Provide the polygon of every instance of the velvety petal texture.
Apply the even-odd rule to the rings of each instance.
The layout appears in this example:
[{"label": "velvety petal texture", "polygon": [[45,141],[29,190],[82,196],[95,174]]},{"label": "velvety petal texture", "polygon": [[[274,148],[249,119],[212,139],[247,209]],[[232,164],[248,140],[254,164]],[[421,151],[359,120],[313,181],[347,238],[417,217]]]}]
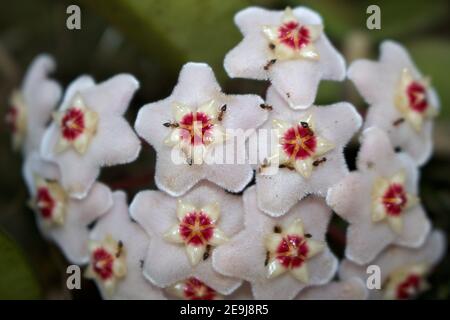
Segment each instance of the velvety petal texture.
[{"label": "velvety petal texture", "polygon": [[365,130],[362,135],[362,142],[357,161],[357,171],[352,172],[330,189],[327,196],[327,202],[334,210],[338,214],[350,224],[347,230],[347,236],[346,257],[359,264],[366,264],[373,260],[387,245],[394,244],[417,248],[423,244],[431,228],[430,222],[426,215],[418,197],[418,171],[414,161],[405,153],[395,153],[386,133],[378,128],[373,127]]},{"label": "velvety petal texture", "polygon": [[295,299],[302,300],[366,300],[368,297],[368,290],[367,290],[364,282],[358,277],[354,277],[346,280],[340,281],[334,281],[324,285],[320,286],[316,286],[310,287],[301,292]]},{"label": "velvety petal texture", "polygon": [[[411,298],[421,291],[426,289],[426,277],[439,262],[445,254],[447,241],[444,233],[438,230],[434,230],[429,235],[424,244],[418,248],[409,248],[397,246],[390,246],[379,255],[370,265],[374,265],[380,267],[381,284],[381,288],[369,290],[369,299],[400,299]],[[344,260],[340,267],[339,274],[342,279],[350,279],[354,277],[359,277],[362,281],[366,282],[373,273],[367,273],[368,264],[361,266],[354,263],[349,260]],[[393,281],[397,286],[392,290]],[[404,288],[409,289],[403,293]],[[411,296],[404,295],[409,292]],[[399,276],[402,276],[400,281],[398,281]]]},{"label": "velvety petal texture", "polygon": [[[326,106],[314,106],[304,111],[298,111],[290,109],[274,88],[270,87],[267,94],[267,104],[274,108],[270,112],[269,120],[262,128],[268,132],[266,141],[261,134],[261,138],[258,157],[261,164],[256,175],[256,184],[259,208],[271,216],[281,216],[308,194],[326,196],[328,188],[340,181],[349,172],[343,153],[344,148],[362,124],[362,118],[351,104],[344,102]],[[269,168],[264,167],[269,164]]]},{"label": "velvety petal texture", "polygon": [[262,80],[270,80],[276,89],[293,109],[306,109],[314,103],[318,87],[321,80],[331,80],[342,81],[345,77],[345,62],[340,53],[336,50],[323,32],[323,23],[321,18],[316,12],[304,7],[288,8],[283,11],[273,11],[255,7],[249,7],[237,13],[234,21],[245,38],[225,56],[224,66],[229,76]]},{"label": "velvety petal texture", "polygon": [[[235,129],[241,129],[236,134],[239,138],[246,137],[267,119],[267,112],[259,106],[264,102],[258,95],[226,95],[222,93],[212,70],[208,65],[201,63],[187,63],[181,70],[178,81],[171,95],[167,98],[144,106],[140,110],[135,125],[137,133],[154,147],[157,153],[155,181],[159,188],[173,196],[181,196],[201,180],[208,180],[232,192],[239,192],[249,183],[253,175],[252,167],[245,161],[245,148],[240,148],[237,143],[233,143],[235,136],[228,130]],[[228,151],[224,160],[224,148]],[[241,163],[236,159],[244,159]]]},{"label": "velvety petal texture", "polygon": [[398,147],[409,154],[418,165],[423,165],[430,158],[432,151],[432,135],[433,119],[438,113],[440,106],[439,99],[435,91],[430,85],[430,80],[422,76],[412,61],[410,56],[403,46],[393,41],[384,41],[380,47],[380,57],[378,61],[362,60],[356,60],[349,66],[348,76],[369,105],[365,124],[365,128],[376,126],[387,132],[394,147]]},{"label": "velvety petal texture", "polygon": [[109,210],[113,203],[112,194],[110,190],[106,185],[99,183],[95,183],[85,198],[81,200],[73,199],[69,197],[59,183],[60,174],[57,166],[53,163],[44,160],[35,152],[29,155],[25,162],[23,170],[25,180],[27,184],[31,198],[30,205],[36,213],[36,220],[39,228],[45,237],[53,241],[59,246],[66,257],[70,262],[78,264],[85,264],[88,260],[88,245],[89,231],[88,226],[97,220]]},{"label": "velvety petal texture", "polygon": [[[142,272],[142,268],[149,242],[149,238],[145,231],[135,222],[129,216],[126,194],[120,190],[113,193],[114,205],[108,212],[94,227],[90,234],[90,247],[94,249],[91,253],[87,274],[95,280],[104,299],[117,299],[122,300],[126,299],[153,300],[161,300],[165,298],[160,288],[153,286],[144,276]],[[109,237],[121,244],[120,255],[124,257],[125,271],[111,286],[106,272],[101,267],[103,261],[107,261],[106,259],[102,260],[97,257],[95,249],[101,250],[100,244]]]},{"label": "velvety petal texture", "polygon": [[68,87],[58,112],[54,113],[54,121],[47,130],[42,141],[41,154],[44,159],[55,162],[61,170],[61,183],[70,196],[77,199],[84,198],[99,175],[101,167],[128,163],[136,159],[141,148],[139,139],[123,116],[134,93],[140,85],[133,76],[126,74],[119,74],[99,84],[95,84],[93,79],[88,76],[81,76],[72,82]]},{"label": "velvety petal texture", "polygon": [[244,192],[245,224],[245,229],[236,235],[227,243],[216,249],[213,254],[213,268],[224,275],[240,278],[251,283],[254,299],[292,299],[302,290],[312,285],[322,285],[328,283],[333,277],[337,268],[337,259],[330,251],[325,241],[325,235],[331,215],[331,209],[325,204],[324,200],[314,196],[306,198],[292,208],[286,215],[277,218],[268,216],[258,209],[255,187],[251,187]]},{"label": "velvety petal texture", "polygon": [[12,95],[10,101],[10,108],[6,116],[6,120],[12,132],[13,144],[14,147],[22,150],[26,155],[31,152],[39,149],[40,143],[46,127],[51,117],[51,113],[61,97],[62,90],[60,84],[48,76],[55,71],[56,63],[50,55],[42,54],[34,58],[29,67],[25,75],[21,88]]},{"label": "velvety petal texture", "polygon": [[144,264],[144,274],[154,285],[164,288],[172,286],[178,282],[194,277],[221,294],[226,295],[231,293],[242,284],[240,280],[224,276],[213,270],[211,260],[212,253],[222,246],[235,234],[242,229],[243,219],[243,210],[241,198],[230,194],[210,183],[203,182],[182,197],[175,199],[159,191],[143,191],[137,194],[130,206],[131,215],[145,230],[150,236],[150,243]]}]

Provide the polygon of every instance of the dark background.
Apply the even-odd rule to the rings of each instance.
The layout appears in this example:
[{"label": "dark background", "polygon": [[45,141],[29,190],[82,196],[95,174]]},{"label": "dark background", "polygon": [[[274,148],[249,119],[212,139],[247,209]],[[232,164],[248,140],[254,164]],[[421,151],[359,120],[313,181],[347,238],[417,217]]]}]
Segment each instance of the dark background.
[{"label": "dark background", "polygon": [[[281,9],[287,6],[307,5],[318,11],[324,17],[325,31],[349,62],[360,57],[377,58],[379,41],[389,38],[400,41],[407,47],[421,71],[430,76],[441,97],[442,110],[435,129],[435,155],[422,171],[421,198],[434,224],[449,234],[450,194],[450,146],[448,139],[450,132],[450,92],[448,86],[450,59],[449,24],[449,4],[448,0],[420,1],[355,1],[311,0],[307,1],[257,0],[93,0],[78,1],[20,0],[10,1],[0,0],[0,118],[4,118],[11,90],[19,86],[24,72],[34,56],[46,51],[55,57],[58,65],[55,76],[64,87],[77,76],[84,73],[93,75],[99,82],[117,73],[128,72],[133,74],[141,81],[141,87],[132,102],[127,115],[132,125],[138,108],[144,104],[167,96],[175,83],[180,66],[187,61],[207,62],[212,66],[226,92],[264,94],[267,83],[248,80],[232,80],[226,77],[222,64],[224,55],[240,41],[241,36],[233,22],[233,16],[239,10],[250,5],[256,5]],[[67,299],[98,298],[97,290],[90,281],[83,282],[83,290],[70,292],[65,287],[65,271],[67,263],[56,247],[43,239],[36,227],[33,214],[26,206],[28,196],[21,177],[22,157],[11,150],[10,137],[4,125],[0,125],[0,298],[50,298]],[[101,179],[115,188],[124,188],[131,196],[140,189],[153,187],[154,154],[150,147],[145,147],[136,163],[103,170]],[[322,82],[316,103],[324,104],[345,100],[353,102],[363,114],[366,107],[350,83]],[[432,288],[420,298],[448,299],[450,286],[450,260],[448,255],[431,276]],[[381,8],[382,30],[366,30],[366,7],[371,4],[378,4]],[[66,25],[66,7],[74,3],[81,7],[81,30],[67,30]],[[342,236],[345,226],[337,218],[333,223],[333,232],[330,236],[337,254],[342,255]],[[357,150],[357,144],[353,143],[346,151],[351,167]]]}]

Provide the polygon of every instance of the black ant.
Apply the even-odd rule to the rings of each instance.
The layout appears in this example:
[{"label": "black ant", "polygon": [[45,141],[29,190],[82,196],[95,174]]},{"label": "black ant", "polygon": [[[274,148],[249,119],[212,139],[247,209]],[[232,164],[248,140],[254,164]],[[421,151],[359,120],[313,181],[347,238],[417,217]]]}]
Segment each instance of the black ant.
[{"label": "black ant", "polygon": [[272,59],[268,61],[264,67],[264,70],[267,70],[265,71],[269,70],[270,67],[276,63],[277,59]]},{"label": "black ant", "polygon": [[318,159],[313,162],[313,166],[317,167],[318,166],[322,163],[326,162],[327,160],[324,156],[322,159]]},{"label": "black ant", "polygon": [[211,247],[212,246],[208,245],[206,246],[206,250],[204,254],[203,255],[203,260],[209,259],[208,258],[210,255]]},{"label": "black ant", "polygon": [[164,126],[168,128],[178,128],[179,126],[179,124],[175,122],[171,123],[173,122],[165,122],[167,123],[163,123],[163,127]]},{"label": "black ant", "polygon": [[398,119],[393,122],[393,126],[398,126],[404,122],[405,120],[404,118],[400,118]]},{"label": "black ant", "polygon": [[116,258],[119,258],[121,255],[123,251],[123,242],[119,240],[118,243],[117,251],[116,256]]},{"label": "black ant", "polygon": [[267,266],[269,262],[270,258],[270,252],[268,251],[266,251],[266,257],[264,262],[264,266]]},{"label": "black ant", "polygon": [[274,108],[270,105],[266,104],[260,104],[260,107],[265,110],[272,111],[273,109]]},{"label": "black ant", "polygon": [[227,105],[225,104],[221,107],[220,112],[218,116],[218,121],[222,121],[223,119],[223,117],[227,109]]}]

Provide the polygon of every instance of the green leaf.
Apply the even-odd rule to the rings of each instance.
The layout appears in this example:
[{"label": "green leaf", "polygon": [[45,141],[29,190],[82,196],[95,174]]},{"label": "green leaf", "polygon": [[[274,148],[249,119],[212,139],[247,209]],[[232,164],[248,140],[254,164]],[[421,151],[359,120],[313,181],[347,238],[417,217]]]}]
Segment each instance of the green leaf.
[{"label": "green leaf", "polygon": [[[250,1],[234,0],[211,0],[207,1],[201,0],[150,0],[146,1],[136,0],[98,0],[96,1],[84,1],[84,3],[106,18],[126,35],[132,41],[145,50],[149,56],[155,58],[170,71],[178,72],[182,64],[188,61],[203,62],[210,64],[220,77],[224,72],[222,65],[225,54],[240,41],[241,36],[233,21],[234,15],[240,10],[254,3]],[[264,6],[272,1],[260,1]]]},{"label": "green leaf", "polygon": [[9,299],[36,299],[40,297],[40,289],[28,262],[19,247],[8,237],[4,233],[0,231],[0,300]]}]

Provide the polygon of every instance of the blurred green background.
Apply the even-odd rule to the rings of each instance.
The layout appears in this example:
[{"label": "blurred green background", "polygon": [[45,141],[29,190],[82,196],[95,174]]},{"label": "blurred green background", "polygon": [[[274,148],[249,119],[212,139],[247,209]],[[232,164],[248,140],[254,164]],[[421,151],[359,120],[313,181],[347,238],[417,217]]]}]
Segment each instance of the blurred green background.
[{"label": "blurred green background", "polygon": [[[119,72],[132,72],[141,82],[141,87],[131,105],[128,116],[133,124],[137,109],[145,103],[163,98],[170,93],[182,64],[188,61],[206,62],[212,65],[226,93],[252,92],[264,95],[266,83],[248,80],[232,80],[226,77],[222,64],[225,53],[240,41],[241,36],[233,22],[233,16],[239,10],[250,5],[281,9],[287,6],[305,5],[317,10],[324,18],[326,32],[338,49],[344,53],[348,62],[361,57],[377,58],[379,41],[389,38],[400,41],[409,49],[416,63],[423,73],[430,76],[441,97],[442,109],[435,131],[436,150],[433,159],[422,171],[421,196],[431,218],[437,227],[450,231],[450,117],[450,92],[447,79],[450,71],[449,12],[449,0],[419,1],[353,1],[311,0],[303,1],[259,0],[89,0],[82,1],[16,0],[0,1],[0,118],[4,118],[11,90],[19,85],[25,69],[33,57],[42,52],[48,52],[55,56],[58,64],[56,77],[65,86],[79,74],[92,74],[99,82]],[[87,281],[83,282],[83,290],[70,292],[65,289],[65,270],[67,263],[57,248],[44,240],[36,228],[32,212],[26,207],[27,193],[21,178],[21,157],[11,151],[8,131],[1,125],[0,137],[0,298],[22,298],[95,299],[99,297],[94,285]],[[138,161],[131,165],[103,170],[101,179],[116,188],[126,188],[130,197],[139,189],[153,187],[154,152],[148,147],[143,149]],[[366,107],[358,94],[348,82],[340,83],[322,82],[316,103],[329,103],[344,100],[352,101],[363,114]],[[450,284],[450,260],[447,256],[430,278],[433,288],[420,298],[448,299]],[[366,30],[366,7],[371,4],[380,5],[382,30]],[[67,30],[66,25],[66,7],[75,3],[81,7],[81,30]],[[355,143],[347,150],[350,165],[358,147]],[[342,255],[342,247],[337,246],[336,253]]]}]

